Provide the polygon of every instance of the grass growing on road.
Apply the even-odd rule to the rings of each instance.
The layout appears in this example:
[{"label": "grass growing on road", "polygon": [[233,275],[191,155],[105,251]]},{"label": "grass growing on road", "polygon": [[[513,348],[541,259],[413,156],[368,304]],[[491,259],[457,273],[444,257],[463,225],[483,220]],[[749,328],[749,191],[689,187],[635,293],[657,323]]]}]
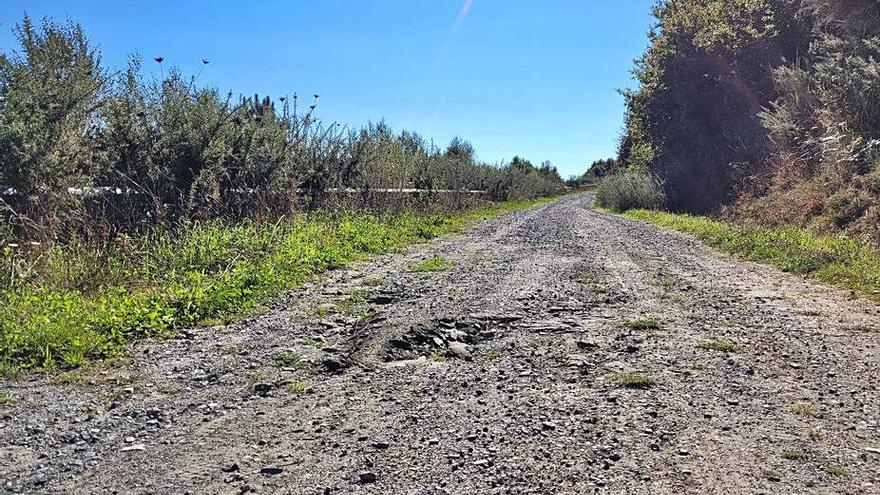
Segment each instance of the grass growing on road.
[{"label": "grass growing on road", "polygon": [[206,321],[229,321],[252,310],[264,301],[298,285],[314,275],[375,254],[395,251],[410,243],[422,241],[457,230],[473,222],[548,201],[544,200],[495,204],[448,215],[422,215],[407,213],[387,217],[364,214],[304,215],[274,224],[243,223],[230,226],[217,223],[192,223],[176,231],[120,240],[111,245],[93,246],[75,241],[29,253],[8,248],[0,254],[0,266],[28,261],[38,268],[0,295],[0,374],[35,368],[77,367],[91,360],[118,355],[126,340],[148,336],[169,336],[179,329]]},{"label": "grass growing on road", "polygon": [[635,320],[629,321],[626,325],[629,329],[642,331],[649,330],[658,330],[661,328],[661,324],[658,320],[651,318],[641,318]]},{"label": "grass growing on road", "polygon": [[813,404],[803,403],[796,403],[791,406],[791,412],[796,415],[806,417],[810,417],[814,415],[815,411],[815,407]]},{"label": "grass growing on road", "polygon": [[416,263],[410,266],[410,270],[413,272],[422,273],[446,271],[450,269],[454,266],[454,262],[447,260],[439,255],[424,261]]},{"label": "grass growing on road", "polygon": [[723,352],[735,352],[737,349],[737,344],[733,342],[721,340],[710,340],[712,341],[701,342],[698,346],[703,349],[716,351]]},{"label": "grass growing on road", "polygon": [[808,276],[849,289],[860,291],[876,297],[880,296],[880,251],[877,247],[842,236],[819,236],[798,228],[770,229],[760,229],[733,225],[703,217],[639,209],[625,212],[624,216],[691,234],[713,247],[735,254],[748,260],[772,264],[785,271]]},{"label": "grass growing on road", "polygon": [[614,380],[619,387],[626,388],[638,388],[636,389],[650,388],[656,384],[656,380],[652,377],[646,375],[630,373],[622,373],[615,375]]}]

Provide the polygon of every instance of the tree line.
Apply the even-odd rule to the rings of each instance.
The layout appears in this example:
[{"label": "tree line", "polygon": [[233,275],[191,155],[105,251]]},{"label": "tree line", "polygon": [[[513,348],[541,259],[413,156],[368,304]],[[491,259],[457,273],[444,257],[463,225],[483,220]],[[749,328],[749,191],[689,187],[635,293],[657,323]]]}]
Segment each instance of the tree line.
[{"label": "tree line", "polygon": [[880,67],[880,3],[874,0],[663,0],[655,8],[649,48],[637,62],[635,74],[640,86],[626,93],[626,123],[619,147],[618,168],[650,176],[668,209],[695,212],[718,211],[766,223],[802,224],[824,230],[843,230],[880,240]]},{"label": "tree line", "polygon": [[[102,64],[101,54],[93,47],[79,24],[24,18],[14,30],[20,46],[15,52],[0,54],[0,197],[5,227],[27,236],[52,236],[98,223],[109,230],[174,224],[182,220],[276,216],[326,206],[334,191],[353,190],[363,205],[379,190],[412,188],[428,191],[420,201],[441,201],[435,190],[481,190],[491,200],[528,198],[555,193],[564,185],[555,168],[536,166],[521,157],[501,167],[480,162],[470,142],[457,138],[443,148],[412,131],[395,131],[383,121],[354,129],[317,117],[320,95],[238,96],[198,84],[198,76],[188,77],[160,56],[146,62],[157,66],[162,77],[144,77],[144,60],[134,55],[126,67],[113,73]],[[462,203],[467,195],[444,195],[442,201]],[[203,70],[211,63],[203,59]]]}]

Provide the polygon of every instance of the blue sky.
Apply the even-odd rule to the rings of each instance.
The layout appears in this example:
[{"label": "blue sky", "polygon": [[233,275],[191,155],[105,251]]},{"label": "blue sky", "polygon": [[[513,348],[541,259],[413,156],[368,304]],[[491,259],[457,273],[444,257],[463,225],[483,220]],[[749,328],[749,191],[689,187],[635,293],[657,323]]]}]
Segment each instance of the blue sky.
[{"label": "blue sky", "polygon": [[444,146],[456,134],[472,141],[481,159],[496,163],[518,154],[537,162],[550,159],[564,176],[581,173],[592,160],[613,155],[622,123],[623,101],[615,89],[632,86],[631,63],[646,47],[652,0],[339,0],[234,2],[221,0],[132,1],[54,0],[33,1],[4,0],[0,5],[0,47],[5,53],[17,48],[11,29],[25,11],[35,18],[46,16],[79,22],[103,54],[105,67],[121,69],[131,52],[144,56],[146,72],[159,72],[152,58],[159,55],[189,74],[198,73],[203,57],[211,60],[198,82],[238,93],[272,95],[321,93],[319,112],[323,118],[357,126],[385,118],[395,129],[410,128]]}]

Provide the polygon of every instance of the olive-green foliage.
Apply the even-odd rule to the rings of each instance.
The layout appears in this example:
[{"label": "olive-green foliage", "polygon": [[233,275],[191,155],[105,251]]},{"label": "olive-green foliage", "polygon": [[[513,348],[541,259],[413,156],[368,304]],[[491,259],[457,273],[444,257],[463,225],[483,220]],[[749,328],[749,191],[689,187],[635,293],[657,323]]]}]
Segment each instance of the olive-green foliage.
[{"label": "olive-green foliage", "polygon": [[62,244],[8,247],[0,255],[0,262],[5,276],[9,266],[25,266],[28,270],[13,273],[17,278],[4,280],[0,298],[0,371],[43,367],[47,368],[79,366],[89,360],[117,354],[126,340],[146,336],[161,336],[208,319],[228,319],[241,314],[280,292],[296,286],[310,276],[372,254],[386,252],[457,229],[468,223],[538,203],[534,201],[501,203],[447,215],[402,213],[380,216],[365,214],[304,214],[276,223],[239,222],[228,226],[215,221],[183,223],[178,229],[134,237],[119,237],[111,244],[102,245],[75,240]]},{"label": "olive-green foliage", "polygon": [[795,18],[800,0],[664,0],[655,9],[657,24],[650,37],[651,45],[638,63],[635,73],[641,85],[636,91],[626,92],[627,113],[625,134],[621,142],[620,159],[628,167],[650,171],[662,180],[671,208],[700,211],[712,208],[730,197],[734,179],[743,165],[757,161],[761,156],[765,132],[756,114],[767,104],[773,85],[770,69],[786,57],[791,58],[805,37]]},{"label": "olive-green foliage", "polygon": [[107,86],[107,77],[100,63],[100,56],[90,47],[82,30],[78,25],[60,25],[47,21],[36,25],[26,16],[14,31],[21,46],[21,55],[0,56],[0,185],[13,188],[20,193],[21,201],[15,205],[17,214],[29,221],[39,220],[56,225],[65,221],[65,213],[75,206],[74,198],[60,190],[88,185],[95,170],[95,153],[94,138],[99,132],[99,104]]},{"label": "olive-green foliage", "polygon": [[627,104],[626,130],[621,140],[619,160],[624,167],[650,171],[662,181],[670,209],[702,212],[739,199],[728,211],[772,225],[779,217],[788,222],[825,230],[842,229],[880,242],[880,66],[880,3],[870,0],[662,0],[655,9],[656,28],[651,35],[649,48],[637,64],[638,90],[625,93]]},{"label": "olive-green foliage", "polygon": [[[47,20],[37,26],[27,17],[15,30],[21,46],[15,55],[0,55],[0,185],[13,188],[18,194],[4,197],[2,214],[22,237],[47,239],[89,233],[143,230],[190,220],[276,217],[305,209],[313,210],[339,198],[364,203],[390,196],[377,190],[415,188],[428,191],[420,201],[457,207],[467,203],[468,194],[434,194],[438,190],[483,190],[494,200],[533,198],[561,190],[563,182],[553,167],[537,167],[522,159],[505,167],[480,163],[470,143],[456,137],[445,150],[409,131],[396,132],[383,122],[355,130],[317,118],[319,94],[304,98],[295,94],[274,99],[257,95],[235,97],[198,84],[197,77],[189,78],[157,56],[159,79],[144,78],[141,59],[133,58],[125,69],[110,77],[78,24],[60,25]],[[67,188],[111,187],[122,193],[100,201],[86,194],[69,194]],[[207,59],[202,70],[211,70]]]},{"label": "olive-green foliage", "polygon": [[410,270],[414,272],[421,273],[445,271],[451,269],[455,264],[451,261],[439,256],[434,257],[414,264],[410,266]]}]

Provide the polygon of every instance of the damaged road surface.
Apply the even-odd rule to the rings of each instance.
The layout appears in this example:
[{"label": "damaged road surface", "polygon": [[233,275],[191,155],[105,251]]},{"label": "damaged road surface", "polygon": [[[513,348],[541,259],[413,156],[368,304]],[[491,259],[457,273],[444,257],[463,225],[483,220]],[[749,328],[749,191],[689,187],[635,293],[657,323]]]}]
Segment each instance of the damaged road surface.
[{"label": "damaged road surface", "polygon": [[265,312],[234,325],[190,330],[174,340],[136,342],[124,360],[51,377],[35,376],[6,380],[1,386],[9,401],[0,407],[0,489],[13,493],[225,493],[346,494],[825,493],[880,494],[880,306],[769,268],[719,255],[688,237],[590,209],[590,197],[581,194],[488,221],[459,234],[333,272],[272,304]]}]

